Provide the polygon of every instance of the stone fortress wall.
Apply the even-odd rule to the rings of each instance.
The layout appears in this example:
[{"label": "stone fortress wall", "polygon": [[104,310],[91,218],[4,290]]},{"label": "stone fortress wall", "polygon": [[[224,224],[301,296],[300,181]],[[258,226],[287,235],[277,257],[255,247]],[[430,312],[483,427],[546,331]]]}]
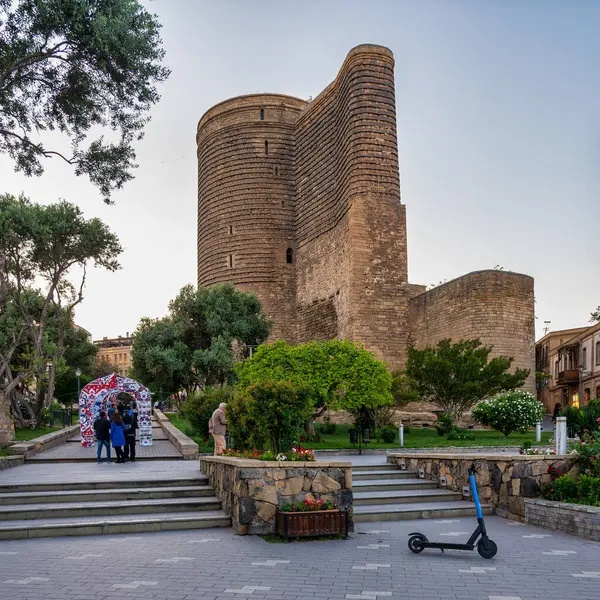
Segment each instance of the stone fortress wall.
[{"label": "stone fortress wall", "polygon": [[350,51],[335,80],[312,102],[276,94],[258,94],[229,99],[210,109],[198,123],[198,286],[227,282],[256,293],[275,324],[271,338],[298,343],[316,339],[344,338],[363,343],[393,368],[402,368],[410,342],[418,346],[433,344],[443,338],[479,337],[498,352],[514,355],[516,365],[533,370],[528,386],[532,388],[534,364],[533,280],[526,276],[494,270],[469,274],[425,293],[424,287],[408,283],[406,210],[400,198],[393,55],[388,48],[363,44]]}]

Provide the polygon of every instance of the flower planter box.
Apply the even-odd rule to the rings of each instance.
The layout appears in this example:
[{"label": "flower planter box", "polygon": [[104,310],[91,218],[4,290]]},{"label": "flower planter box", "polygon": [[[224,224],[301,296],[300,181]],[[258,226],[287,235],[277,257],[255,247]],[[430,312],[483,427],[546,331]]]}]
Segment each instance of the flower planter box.
[{"label": "flower planter box", "polygon": [[286,541],[290,538],[334,536],[343,535],[347,539],[348,533],[348,516],[346,511],[335,509],[331,510],[294,512],[277,511],[276,516],[276,533],[283,536]]}]

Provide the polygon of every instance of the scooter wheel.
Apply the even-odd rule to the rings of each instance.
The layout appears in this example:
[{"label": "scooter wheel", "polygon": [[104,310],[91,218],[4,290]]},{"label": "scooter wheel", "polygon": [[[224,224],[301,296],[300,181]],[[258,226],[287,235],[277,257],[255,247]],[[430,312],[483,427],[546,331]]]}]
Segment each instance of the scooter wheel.
[{"label": "scooter wheel", "polygon": [[424,544],[427,540],[426,540],[425,536],[418,534],[419,535],[414,535],[409,538],[408,545],[409,549],[414,553],[419,553],[423,551],[425,547]]},{"label": "scooter wheel", "polygon": [[480,555],[484,558],[489,559],[493,558],[496,554],[498,549],[496,543],[490,539],[487,540],[487,545],[482,538],[477,545],[477,550]]}]

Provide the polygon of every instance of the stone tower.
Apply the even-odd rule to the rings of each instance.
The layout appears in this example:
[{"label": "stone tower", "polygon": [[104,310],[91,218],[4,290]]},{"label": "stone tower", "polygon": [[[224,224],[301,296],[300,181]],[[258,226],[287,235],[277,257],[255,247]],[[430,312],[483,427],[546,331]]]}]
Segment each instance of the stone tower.
[{"label": "stone tower", "polygon": [[409,345],[435,344],[441,338],[479,337],[505,354],[515,357],[515,366],[533,369],[529,387],[533,385],[534,344],[533,311],[533,280],[525,275],[485,271],[469,274],[426,293],[424,286],[408,284],[406,211],[400,197],[393,54],[389,49],[374,45],[360,45],[350,51],[334,81],[311,102],[278,94],[247,95],[227,100],[209,109],[199,122],[197,132],[198,176],[198,286],[230,281],[242,289],[255,292],[274,323],[272,339],[284,338],[292,343],[339,337],[362,343],[395,369],[403,367]]}]

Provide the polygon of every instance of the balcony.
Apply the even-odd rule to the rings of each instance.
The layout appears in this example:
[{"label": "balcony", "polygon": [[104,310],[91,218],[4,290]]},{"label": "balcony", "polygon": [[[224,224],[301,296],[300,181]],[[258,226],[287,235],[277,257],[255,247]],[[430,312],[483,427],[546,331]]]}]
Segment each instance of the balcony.
[{"label": "balcony", "polygon": [[579,381],[579,369],[571,369],[560,372],[559,371],[557,383],[559,384],[568,383],[575,383]]}]

